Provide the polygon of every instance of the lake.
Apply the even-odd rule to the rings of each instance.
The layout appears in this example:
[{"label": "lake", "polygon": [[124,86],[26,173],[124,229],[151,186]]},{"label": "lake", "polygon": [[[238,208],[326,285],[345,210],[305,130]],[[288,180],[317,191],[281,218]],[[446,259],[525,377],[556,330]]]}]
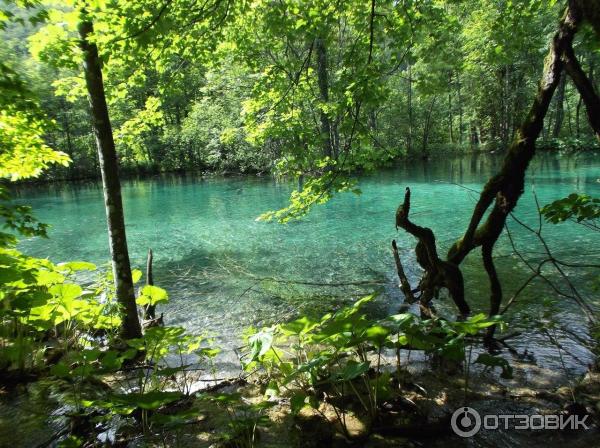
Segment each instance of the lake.
[{"label": "lake", "polygon": [[[239,368],[235,348],[241,344],[240,336],[245,327],[265,325],[304,313],[318,314],[339,308],[370,292],[381,291],[370,312],[377,314],[396,312],[402,300],[390,247],[391,239],[397,239],[410,281],[415,286],[420,275],[414,259],[414,239],[394,226],[395,209],[402,200],[406,185],[412,187],[412,221],[433,228],[441,254],[465,231],[477,195],[471,190],[477,190],[501,166],[501,156],[482,153],[459,157],[444,157],[434,161],[405,163],[359,179],[362,195],[340,194],[327,204],[314,208],[306,218],[285,225],[254,221],[263,212],[283,207],[295,183],[266,177],[204,177],[192,175],[167,175],[148,179],[123,181],[122,189],[132,267],[144,268],[147,249],[153,248],[155,283],[167,289],[172,301],[161,309],[167,323],[214,335],[225,350],[218,363],[222,372]],[[17,198],[32,205],[38,218],[52,226],[48,239],[33,238],[22,241],[19,248],[31,255],[49,257],[52,261],[83,260],[105,266],[109,256],[102,191],[99,183],[63,183],[21,188]],[[537,227],[538,219],[532,187],[542,205],[575,191],[600,196],[600,163],[597,152],[573,154],[544,153],[537,156],[530,167],[526,191],[514,213],[525,222]],[[539,322],[544,309],[541,302],[553,296],[545,285],[536,281],[518,299],[508,316],[511,329],[525,332],[513,345],[534,355],[541,367],[560,368],[562,364],[555,348],[549,347],[544,337],[531,330],[533,322]],[[544,224],[544,235],[557,257],[567,261],[580,261],[585,255],[596,259],[600,253],[600,236],[574,223],[556,225]],[[507,300],[530,274],[514,253],[505,235],[497,244],[495,256]],[[467,299],[475,312],[488,311],[488,281],[481,266],[479,250],[472,253],[463,264]],[[564,299],[557,303],[554,314],[563,326],[578,335],[585,336],[584,320],[576,305]],[[508,221],[518,249],[530,259],[541,256],[542,248],[534,236],[513,221]],[[591,357],[568,338],[560,339],[574,357],[565,357],[568,369],[580,372]],[[592,298],[592,285],[595,273],[568,271],[573,282]],[[436,305],[444,315],[456,314],[453,305],[447,298]]]}]

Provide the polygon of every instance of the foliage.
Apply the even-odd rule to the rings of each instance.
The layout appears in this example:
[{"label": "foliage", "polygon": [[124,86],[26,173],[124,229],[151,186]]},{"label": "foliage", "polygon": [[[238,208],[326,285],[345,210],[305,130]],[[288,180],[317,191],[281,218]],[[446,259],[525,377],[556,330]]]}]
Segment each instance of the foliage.
[{"label": "foliage", "polygon": [[15,244],[14,232],[27,236],[45,236],[46,226],[36,221],[29,207],[12,203],[9,191],[3,180],[7,179],[14,181],[39,176],[43,170],[54,164],[68,165],[69,159],[66,154],[54,150],[47,146],[43,138],[44,131],[53,124],[41,112],[35,97],[28,89],[22,78],[0,60],[0,84],[2,91],[0,98],[0,217],[3,229],[8,229],[11,233],[0,232],[0,248]]},{"label": "foliage", "polygon": [[541,213],[547,221],[555,224],[569,220],[573,220],[579,223],[583,223],[594,228],[598,228],[598,221],[600,218],[600,198],[595,198],[585,194],[573,193],[565,198],[559,199],[551,203],[546,205],[541,209]]},{"label": "foliage", "polygon": [[[249,350],[243,360],[246,370],[252,370],[258,367],[263,368],[269,381],[266,394],[270,396],[289,395],[292,412],[297,413],[306,406],[318,410],[324,402],[332,405],[341,425],[345,428],[344,409],[335,403],[346,397],[351,397],[359,403],[363,412],[372,422],[376,418],[381,404],[392,396],[392,374],[383,367],[382,357],[388,352],[394,353],[397,358],[396,365],[400,369],[400,350],[423,350],[430,355],[456,361],[464,361],[466,339],[499,322],[498,318],[488,319],[482,314],[474,316],[463,322],[451,322],[440,319],[421,319],[412,314],[396,314],[377,321],[369,317],[362,308],[376,297],[372,295],[359,300],[353,305],[315,320],[305,316],[291,322],[249,332],[246,336]],[[509,366],[503,364],[503,374],[509,373]]]},{"label": "foliage", "polygon": [[259,439],[258,428],[267,426],[271,423],[269,418],[265,415],[265,411],[275,404],[267,401],[261,401],[257,403],[247,403],[239,393],[230,393],[210,394],[204,393],[198,395],[198,399],[209,402],[225,410],[228,416],[228,430],[221,435],[221,441],[228,446],[243,448],[251,448],[256,446]]},{"label": "foliage", "polygon": [[[463,151],[473,148],[503,149],[510,143],[523,116],[541,67],[543,52],[562,5],[558,2],[529,1],[497,2],[479,0],[472,2],[352,1],[333,4],[319,0],[288,0],[277,3],[211,0],[203,6],[192,0],[177,0],[158,4],[146,0],[103,2],[77,0],[58,8],[51,1],[25,8],[9,3],[0,33],[7,44],[0,56],[11,67],[19,67],[30,88],[40,97],[42,109],[55,124],[38,132],[76,162],[69,167],[48,169],[46,177],[74,177],[98,175],[92,132],[85,119],[87,106],[81,78],[77,75],[79,56],[75,37],[80,8],[84,7],[95,24],[95,40],[102,56],[107,96],[123,171],[149,172],[183,170],[254,172],[270,171],[287,178],[302,178],[303,187],[292,193],[290,204],[284,209],[263,214],[260,218],[285,221],[303,216],[312,206],[324,203],[338,192],[357,191],[351,178],[354,173],[371,170],[406,156],[436,157],[451,147]],[[541,146],[588,149],[593,142],[573,85],[566,83],[564,101],[553,101]],[[584,31],[577,44],[584,68],[598,63],[594,34]],[[325,67],[319,59],[318,41],[325,54]],[[330,135],[325,135],[323,120],[329,121]]]}]

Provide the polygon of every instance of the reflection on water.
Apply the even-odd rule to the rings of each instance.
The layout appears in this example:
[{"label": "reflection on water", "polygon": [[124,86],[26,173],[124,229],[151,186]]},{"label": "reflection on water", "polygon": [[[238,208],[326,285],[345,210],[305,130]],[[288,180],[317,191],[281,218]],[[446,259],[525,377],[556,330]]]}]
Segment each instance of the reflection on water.
[{"label": "reflection on water", "polygon": [[[427,162],[407,163],[361,179],[362,195],[343,194],[313,211],[303,220],[284,225],[254,221],[261,212],[284,206],[294,183],[265,177],[203,178],[192,175],[167,175],[151,179],[124,181],[123,194],[132,265],[143,267],[146,250],[151,246],[155,255],[155,281],[169,290],[172,300],[164,310],[166,322],[217,335],[220,343],[232,349],[239,344],[239,336],[244,327],[278,321],[302,312],[316,313],[336,308],[376,288],[383,292],[371,312],[380,313],[396,310],[401,300],[390,252],[390,239],[397,238],[411,280],[415,285],[420,275],[414,263],[413,238],[394,229],[394,213],[407,185],[413,190],[412,216],[415,222],[434,229],[442,254],[465,229],[476,197],[470,189],[479,190],[487,179],[498,170],[502,160],[499,155],[476,154]],[[109,255],[101,189],[97,183],[66,183],[21,189],[17,196],[33,205],[39,219],[52,225],[49,239],[30,239],[22,242],[21,249],[35,256],[48,256],[55,261],[78,259],[104,264]],[[600,164],[595,153],[566,156],[542,153],[531,164],[527,189],[515,212],[525,222],[537,224],[537,214],[532,193],[532,184],[542,204],[576,191],[600,195]],[[567,260],[576,260],[585,254],[597,258],[599,237],[572,223],[558,226],[545,225],[544,235],[556,254]],[[552,295],[541,283],[533,283],[515,306],[510,317],[513,328],[527,330],[542,310],[541,302]],[[508,298],[529,275],[515,257],[505,236],[497,244],[496,259]],[[487,311],[488,286],[476,252],[464,262],[467,296],[475,311]],[[561,368],[556,350],[541,347],[542,337],[530,332],[514,343],[521,349],[528,348],[542,366]],[[558,316],[563,325],[578,334],[584,334],[581,317],[573,303],[558,303]],[[532,257],[542,250],[536,239],[513,222],[508,222],[520,250]],[[571,272],[572,279],[590,295],[593,273]],[[225,371],[237,367],[237,358],[232,350],[226,351],[220,365]],[[584,362],[589,356],[566,340],[565,347]],[[354,283],[369,280],[371,285],[322,286],[323,283]],[[584,368],[572,358],[566,356],[568,367],[576,371]],[[440,305],[443,312],[455,313],[446,301]]]}]

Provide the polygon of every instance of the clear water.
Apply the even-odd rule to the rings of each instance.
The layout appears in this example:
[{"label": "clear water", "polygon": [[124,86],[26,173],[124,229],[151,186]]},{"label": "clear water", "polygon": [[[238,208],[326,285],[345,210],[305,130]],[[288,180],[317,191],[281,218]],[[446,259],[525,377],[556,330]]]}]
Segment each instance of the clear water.
[{"label": "clear water", "polygon": [[[193,176],[164,176],[151,179],[123,182],[123,195],[132,265],[143,269],[147,248],[154,249],[155,282],[169,290],[172,302],[161,310],[169,324],[179,324],[195,331],[212,333],[227,348],[219,363],[223,370],[233,370],[239,365],[233,349],[240,344],[242,329],[251,325],[258,326],[304,313],[317,313],[334,309],[376,289],[382,292],[371,312],[382,313],[396,310],[401,301],[390,246],[391,239],[397,239],[410,280],[416,285],[420,274],[414,263],[414,240],[394,227],[394,215],[406,186],[412,187],[412,220],[435,230],[442,255],[465,230],[476,196],[470,189],[478,190],[502,162],[499,156],[476,154],[470,156],[407,164],[360,179],[362,195],[344,194],[315,209],[303,220],[284,225],[254,221],[260,213],[284,206],[294,185],[268,177],[204,178]],[[39,219],[52,225],[49,239],[31,239],[21,242],[22,251],[55,261],[79,259],[104,264],[109,256],[102,193],[98,183],[67,183],[24,189],[18,192],[21,200],[33,205]],[[600,163],[597,152],[577,155],[542,154],[535,159],[529,172],[528,187],[515,213],[530,225],[537,225],[538,217],[531,189],[533,184],[542,205],[576,191],[600,196]],[[544,235],[558,256],[573,261],[600,256],[600,234],[594,234],[571,222],[557,226],[545,225]],[[513,329],[530,329],[527,317],[541,314],[543,300],[554,296],[542,283],[534,283],[519,299],[509,315]],[[509,297],[529,275],[514,255],[506,237],[500,239],[495,257],[505,289],[505,297]],[[464,262],[467,297],[474,311],[488,311],[488,288],[477,251]],[[556,349],[548,348],[542,337],[527,331],[514,345],[534,353],[539,364],[552,368],[561,367]],[[563,299],[556,314],[561,323],[578,334],[585,334],[585,324],[576,306]],[[528,257],[535,258],[542,250],[533,236],[512,221],[508,223],[519,247]],[[591,285],[596,272],[570,272],[573,281],[594,301]],[[585,363],[589,355],[567,339],[564,346]],[[565,357],[569,370],[585,368],[569,356]],[[439,305],[445,313],[455,313],[448,300]],[[337,286],[316,285],[334,282]],[[363,285],[344,283],[371,282]]]}]

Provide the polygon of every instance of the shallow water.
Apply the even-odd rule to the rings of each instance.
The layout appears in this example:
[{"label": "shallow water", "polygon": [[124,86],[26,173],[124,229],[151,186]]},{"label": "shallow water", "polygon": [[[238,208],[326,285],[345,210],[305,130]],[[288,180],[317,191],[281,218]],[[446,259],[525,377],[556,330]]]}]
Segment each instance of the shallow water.
[{"label": "shallow water", "polygon": [[[394,227],[394,214],[407,185],[413,190],[411,216],[416,223],[433,228],[442,254],[465,230],[476,196],[470,189],[479,190],[491,174],[497,171],[502,159],[498,156],[477,154],[469,156],[406,164],[365,177],[359,182],[363,195],[343,194],[312,211],[305,219],[285,225],[254,221],[261,212],[285,206],[293,182],[279,182],[270,177],[208,178],[170,175],[149,179],[123,182],[123,196],[132,266],[143,268],[148,247],[154,250],[155,283],[168,289],[172,301],[163,310],[167,323],[183,325],[194,331],[212,333],[226,349],[219,362],[220,371],[232,371],[239,365],[233,349],[240,344],[241,330],[251,325],[258,326],[304,313],[317,313],[334,309],[376,289],[382,292],[372,313],[395,311],[403,298],[398,289],[390,242],[395,237],[401,250],[408,276],[414,286],[420,276],[414,262],[414,240]],[[28,253],[57,261],[78,259],[104,264],[109,256],[101,188],[98,183],[65,183],[19,190],[19,199],[32,205],[40,220],[52,225],[49,239],[32,238],[22,242],[19,248]],[[516,215],[534,227],[539,222],[531,187],[533,184],[541,205],[576,191],[600,196],[600,161],[597,152],[567,156],[555,154],[540,154],[531,165],[527,189],[516,210]],[[556,226],[544,225],[544,236],[560,258],[571,261],[600,256],[600,237],[571,222]],[[534,354],[539,366],[555,369],[583,370],[590,355],[565,338],[563,346],[581,362],[567,354],[561,362],[559,353],[534,332],[525,332],[513,345]],[[512,329],[528,329],[543,311],[541,301],[554,295],[540,283],[534,283],[518,300],[509,315]],[[495,254],[506,297],[510,296],[529,275],[513,254],[506,236],[499,241]],[[477,252],[464,261],[467,297],[475,312],[488,309],[488,286]],[[585,335],[584,319],[576,306],[565,300],[558,303],[555,316],[575,334]],[[519,248],[531,258],[543,250],[531,234],[511,220],[509,224]],[[594,273],[569,272],[572,280],[594,300],[591,285]],[[444,313],[455,313],[453,306],[447,300],[438,305]],[[335,283],[339,286],[306,285],[302,283]],[[362,282],[366,285],[341,285]]]}]

